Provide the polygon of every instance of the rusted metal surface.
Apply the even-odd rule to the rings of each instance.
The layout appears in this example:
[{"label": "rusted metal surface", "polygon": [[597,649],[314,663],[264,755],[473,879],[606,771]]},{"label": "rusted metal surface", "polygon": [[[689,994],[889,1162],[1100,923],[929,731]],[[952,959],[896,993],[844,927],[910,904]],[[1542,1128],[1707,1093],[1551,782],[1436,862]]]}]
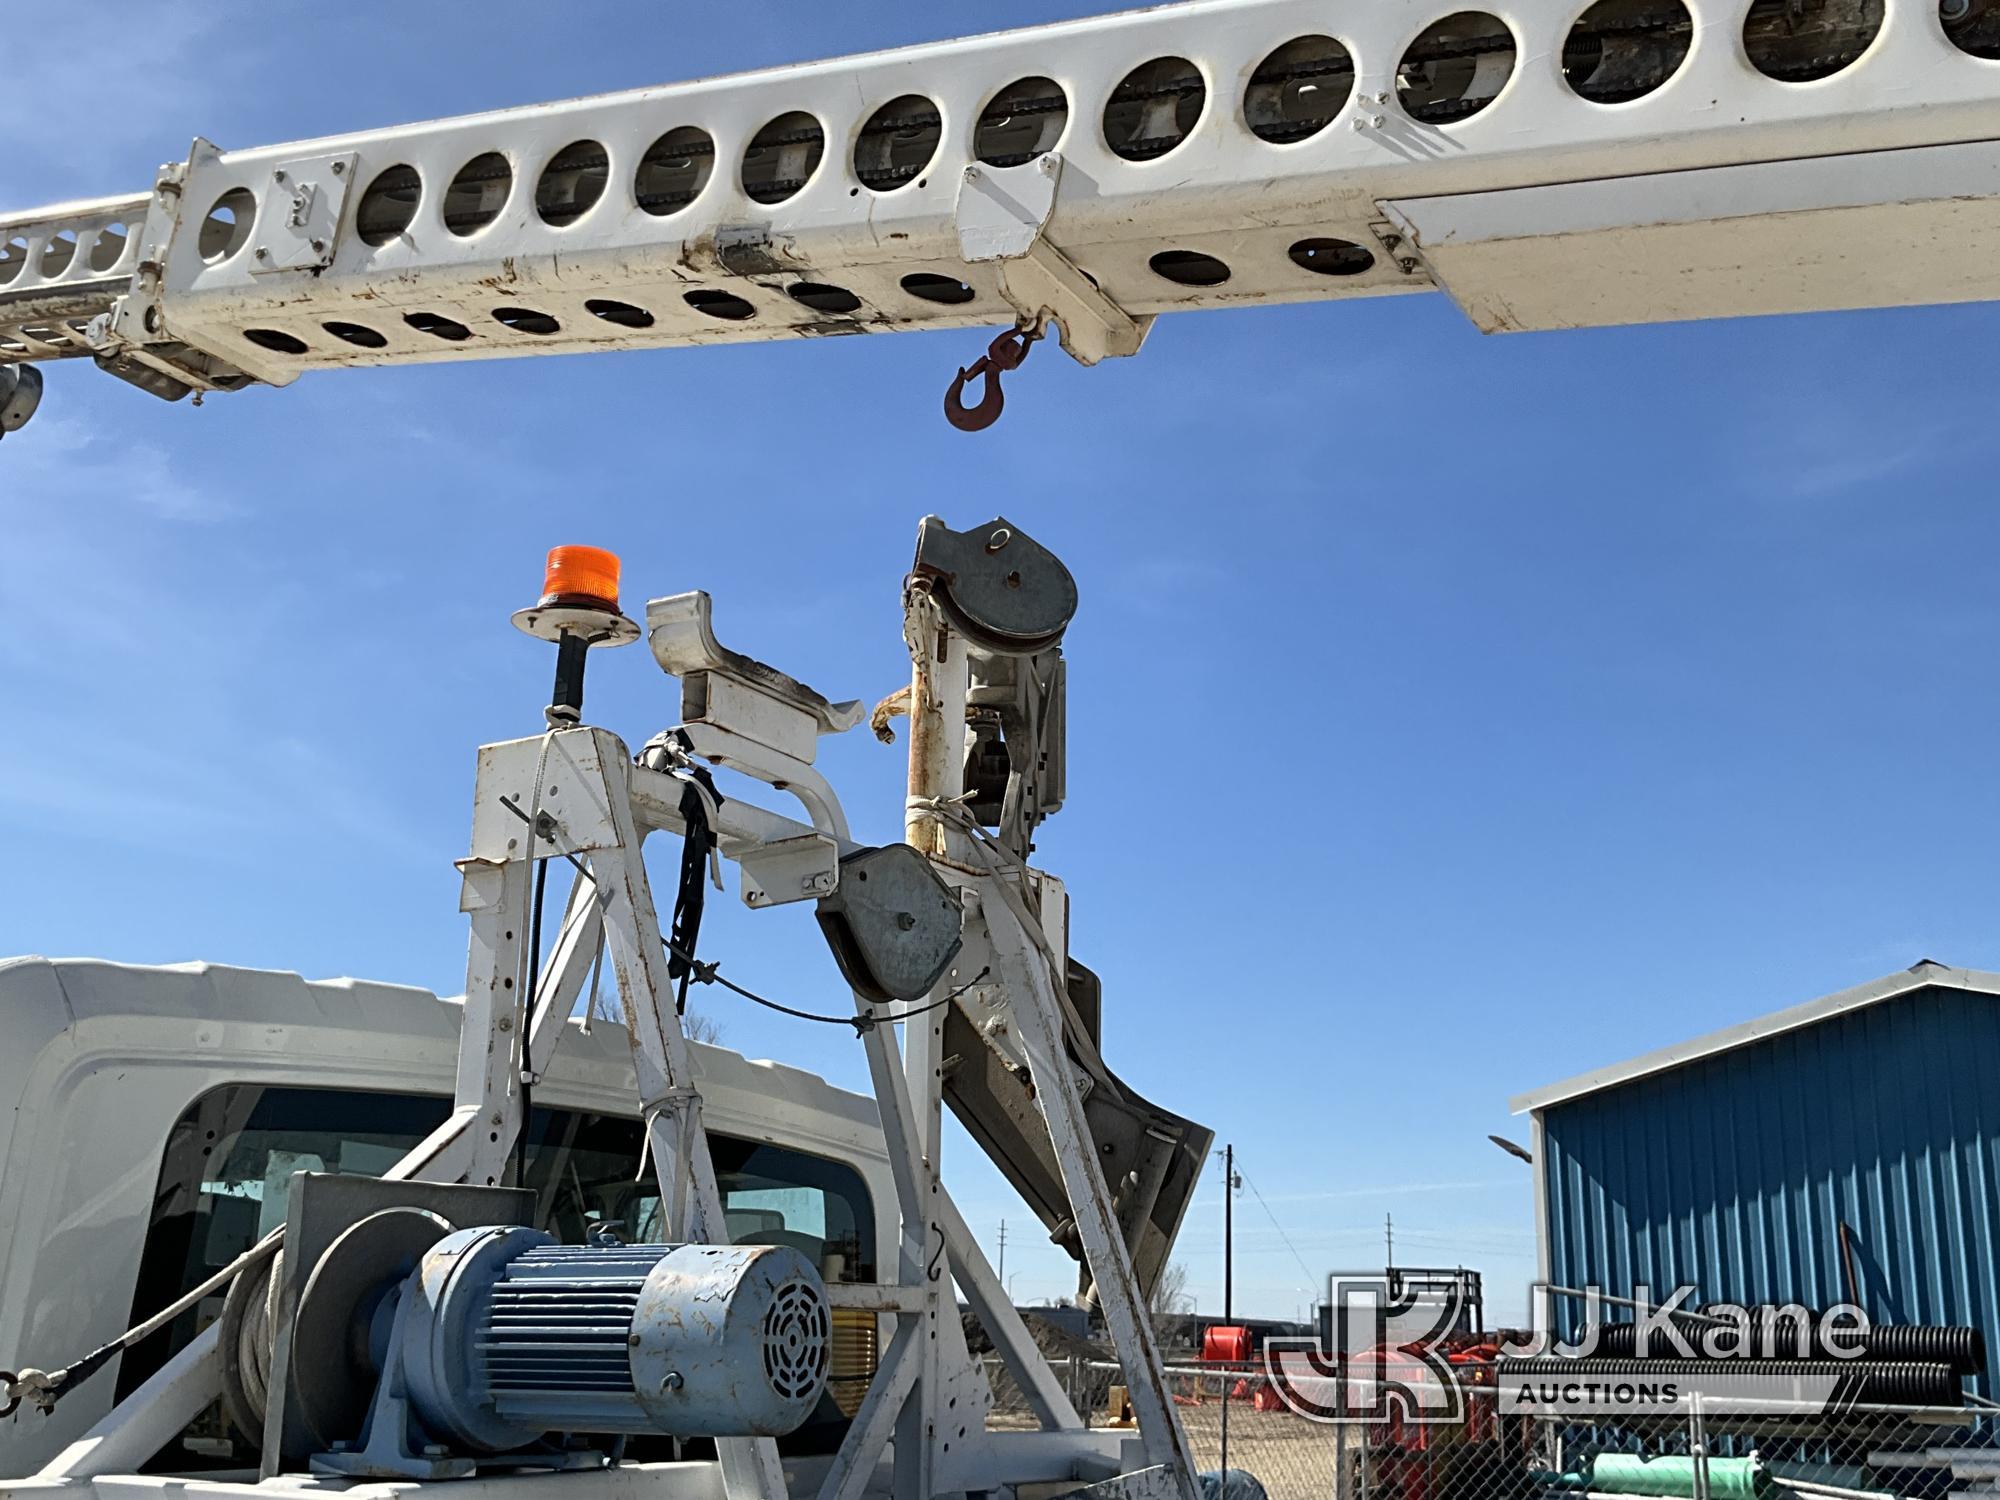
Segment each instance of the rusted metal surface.
[{"label": "rusted metal surface", "polygon": [[[1017,369],[1024,362],[1031,347],[1042,335],[1039,327],[1017,327],[1002,332],[991,341],[986,352],[970,366],[960,368],[944,398],[945,414],[951,425],[962,431],[979,431],[991,426],[1001,414],[1004,404],[1001,374]],[[963,399],[966,386],[976,378],[983,378],[984,386],[979,401],[968,407]]]},{"label": "rusted metal surface", "polygon": [[928,580],[914,577],[905,590],[905,636],[914,666],[907,708],[910,722],[905,840],[930,858],[973,869],[962,853],[954,860],[954,839],[937,807],[962,793],[966,697],[969,690],[969,670],[964,639],[944,619]]},{"label": "rusted metal surface", "polygon": [[870,729],[880,743],[893,746],[896,737],[892,719],[908,714],[911,689],[906,685],[885,697],[877,703],[869,718]]}]

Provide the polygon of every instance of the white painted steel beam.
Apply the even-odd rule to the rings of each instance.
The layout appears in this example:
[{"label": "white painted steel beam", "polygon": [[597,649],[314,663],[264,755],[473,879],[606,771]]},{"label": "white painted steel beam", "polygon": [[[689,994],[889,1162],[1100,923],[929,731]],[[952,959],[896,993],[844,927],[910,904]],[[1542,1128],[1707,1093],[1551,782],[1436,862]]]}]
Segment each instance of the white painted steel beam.
[{"label": "white painted steel beam", "polygon": [[104,1418],[41,1469],[35,1478],[80,1480],[124,1472],[135,1473],[214,1401],[219,1383],[220,1324],[212,1323],[183,1347]]},{"label": "white painted steel beam", "polygon": [[[1578,0],[1493,0],[1472,32],[1435,29],[1460,0],[1203,0],[1044,27],[290,144],[224,152],[203,141],[148,194],[0,216],[0,359],[36,360],[95,350],[174,365],[189,350],[211,389],[244,373],[281,385],[307,369],[1004,323],[1043,312],[1087,327],[1079,356],[1132,352],[1153,313],[1387,293],[1442,285],[1489,330],[1985,298],[1995,291],[1980,252],[1996,191],[1983,143],[2000,140],[2000,50],[1982,4],[1947,25],[1926,0],[1713,0],[1612,0],[1580,17]],[[1824,268],[1841,223],[1785,208],[1828,180],[1812,163],[1909,152],[1903,193],[1878,193],[1851,222],[1878,248]],[[1714,216],[1691,198],[1670,205],[1675,231],[1634,263],[1622,258],[1620,231],[1646,229],[1676,175],[1754,169]],[[1460,227],[1513,214],[1533,254],[1465,256]],[[1653,48],[1653,75],[1617,50],[1636,25]],[[1582,198],[1515,197],[1585,183]],[[1967,214],[1970,200],[1977,243],[1953,245]],[[1674,255],[1710,272],[1676,278]]]}]

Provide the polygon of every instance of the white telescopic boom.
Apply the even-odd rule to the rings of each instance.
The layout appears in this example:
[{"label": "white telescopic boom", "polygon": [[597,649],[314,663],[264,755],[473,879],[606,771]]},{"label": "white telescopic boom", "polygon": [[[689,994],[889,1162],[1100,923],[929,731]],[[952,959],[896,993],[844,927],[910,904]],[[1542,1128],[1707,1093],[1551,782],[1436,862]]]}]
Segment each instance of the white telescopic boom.
[{"label": "white telescopic boom", "polygon": [[1135,352],[1156,313],[1441,288],[1487,332],[2000,297],[2000,5],[1974,0],[1599,0],[1495,0],[1489,11],[1450,11],[1444,0],[1203,0],[1198,2],[772,70],[271,147],[222,151],[201,140],[145,193],[0,217],[0,363],[84,355],[162,395],[292,381],[305,369],[960,326],[1049,323],[1085,362]]}]

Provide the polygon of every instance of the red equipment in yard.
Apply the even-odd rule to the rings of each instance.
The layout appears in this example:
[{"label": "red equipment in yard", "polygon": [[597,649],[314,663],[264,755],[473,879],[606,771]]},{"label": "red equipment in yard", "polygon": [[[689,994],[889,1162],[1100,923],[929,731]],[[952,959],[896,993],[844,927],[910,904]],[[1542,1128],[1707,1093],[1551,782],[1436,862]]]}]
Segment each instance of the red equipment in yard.
[{"label": "red equipment in yard", "polygon": [[[1498,1344],[1485,1334],[1468,1334],[1446,1342],[1442,1353],[1465,1397],[1463,1421],[1406,1421],[1400,1404],[1394,1404],[1386,1420],[1368,1423],[1366,1446],[1349,1456],[1361,1468],[1358,1477],[1379,1500],[1433,1500],[1459,1493],[1510,1493],[1526,1464],[1531,1425],[1525,1418],[1500,1416],[1493,1393]],[[1380,1351],[1386,1375],[1415,1386],[1436,1381],[1436,1375],[1423,1362],[1401,1350]]]},{"label": "red equipment in yard", "polygon": [[1253,1357],[1253,1340],[1250,1328],[1234,1325],[1211,1325],[1204,1331],[1201,1358],[1206,1363],[1248,1363]]}]

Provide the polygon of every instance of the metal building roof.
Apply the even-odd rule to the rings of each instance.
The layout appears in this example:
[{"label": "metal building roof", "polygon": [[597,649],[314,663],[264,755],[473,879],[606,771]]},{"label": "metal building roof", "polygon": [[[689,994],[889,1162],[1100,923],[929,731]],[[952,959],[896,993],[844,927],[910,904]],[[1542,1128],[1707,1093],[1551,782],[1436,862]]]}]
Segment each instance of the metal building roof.
[{"label": "metal building roof", "polygon": [[1511,1113],[1538,1112],[1547,1107],[1738,1048],[1744,1045],[1931,987],[1945,987],[2000,997],[2000,973],[1949,967],[1927,959],[1894,974],[1687,1041],[1662,1048],[1621,1063],[1593,1069],[1510,1100]]}]

